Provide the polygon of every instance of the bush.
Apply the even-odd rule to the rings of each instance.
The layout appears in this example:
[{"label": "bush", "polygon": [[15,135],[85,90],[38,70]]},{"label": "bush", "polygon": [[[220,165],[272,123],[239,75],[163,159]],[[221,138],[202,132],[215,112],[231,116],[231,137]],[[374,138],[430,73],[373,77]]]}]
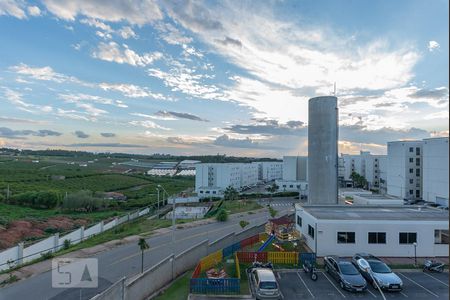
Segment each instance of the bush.
[{"label": "bush", "polygon": [[224,209],[220,209],[217,214],[216,217],[217,221],[222,222],[224,222],[228,220],[228,212]]},{"label": "bush", "polygon": [[45,260],[46,259],[54,258],[53,257],[54,255],[53,254],[50,250],[49,252],[46,252],[41,254],[41,258]]},{"label": "bush", "polygon": [[33,191],[31,192],[27,192],[14,195],[9,199],[8,203],[20,205],[25,206],[29,206],[35,208],[44,208],[48,209],[56,207],[58,204],[58,193],[54,191]]},{"label": "bush", "polygon": [[67,239],[65,239],[63,243],[63,249],[66,250],[71,246],[71,241]]}]

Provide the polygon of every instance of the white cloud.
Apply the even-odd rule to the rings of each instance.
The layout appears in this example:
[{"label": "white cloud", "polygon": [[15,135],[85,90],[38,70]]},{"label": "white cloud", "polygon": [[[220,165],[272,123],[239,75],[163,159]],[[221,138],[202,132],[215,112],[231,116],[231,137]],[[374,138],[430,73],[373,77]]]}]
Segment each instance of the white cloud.
[{"label": "white cloud", "polygon": [[19,19],[23,19],[27,18],[26,11],[25,13],[24,6],[24,1],[7,0],[3,0],[1,1],[0,2],[0,15],[9,15],[15,17]]},{"label": "white cloud", "polygon": [[113,32],[113,29],[108,25],[98,20],[90,18],[91,19],[82,19],[81,18],[80,23],[84,24],[103,30],[104,32],[111,33]]},{"label": "white cloud", "polygon": [[48,113],[53,111],[53,107],[46,105],[38,105],[26,102],[23,99],[23,94],[19,92],[13,90],[3,86],[5,99],[6,99],[18,109],[24,111],[34,114],[41,113],[39,112]]},{"label": "white cloud", "polygon": [[49,66],[38,68],[31,67],[25,64],[21,63],[21,64],[8,68],[18,74],[30,76],[31,78],[39,80],[50,81],[58,82],[59,83],[67,81],[76,81],[76,79],[56,72]]},{"label": "white cloud", "polygon": [[29,15],[34,16],[34,17],[39,16],[41,15],[41,11],[39,7],[35,6],[28,6],[27,9]]},{"label": "white cloud", "polygon": [[59,94],[58,97],[64,100],[69,103],[76,103],[81,101],[85,101],[94,102],[106,105],[110,105],[123,108],[127,108],[128,106],[121,101],[119,100],[115,100],[98,96],[85,94],[81,93],[76,93],[78,94]]},{"label": "white cloud", "polygon": [[142,25],[152,23],[157,20],[162,19],[163,15],[160,9],[154,0],[146,0],[130,1],[112,0],[108,1],[100,0],[44,0],[44,3],[49,11],[58,17],[67,20],[74,21],[77,15],[83,15],[90,18],[113,22],[125,21],[131,24]]},{"label": "white cloud", "polygon": [[433,50],[438,50],[440,48],[440,44],[437,42],[433,40],[432,40],[428,42],[428,50],[431,52],[435,51]]},{"label": "white cloud", "polygon": [[128,26],[123,26],[118,32],[118,33],[123,39],[136,38],[137,38],[137,34],[134,32],[132,28]]},{"label": "white cloud", "polygon": [[145,53],[141,56],[132,50],[126,45],[121,46],[114,42],[105,43],[101,42],[97,49],[93,52],[92,57],[111,62],[115,62],[121,64],[125,63],[130,65],[144,67],[163,57],[162,53],[158,52],[149,53]]},{"label": "white cloud", "polygon": [[130,121],[129,124],[135,126],[139,126],[150,129],[157,129],[166,130],[170,130],[170,128],[163,127],[159,125],[154,122],[149,120],[145,120],[141,121],[133,120],[135,121]]},{"label": "white cloud", "polygon": [[136,85],[130,84],[118,84],[104,83],[100,83],[99,86],[102,89],[106,91],[116,91],[121,93],[125,96],[131,98],[141,98],[148,97],[153,98],[159,100],[167,100],[167,99],[163,94],[151,92],[148,88],[142,87]]},{"label": "white cloud", "polygon": [[179,45],[188,44],[192,42],[192,38],[189,37],[184,34],[178,29],[176,27],[169,23],[161,23],[163,22],[156,24],[155,27],[157,29],[161,32],[161,38],[169,44],[174,45]]}]

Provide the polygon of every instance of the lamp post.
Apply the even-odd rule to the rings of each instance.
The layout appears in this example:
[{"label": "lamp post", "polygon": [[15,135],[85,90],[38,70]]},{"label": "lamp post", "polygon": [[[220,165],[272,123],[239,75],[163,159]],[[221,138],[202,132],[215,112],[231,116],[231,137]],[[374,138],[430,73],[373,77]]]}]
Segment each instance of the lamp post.
[{"label": "lamp post", "polygon": [[413,243],[414,249],[414,266],[417,267],[417,250],[416,252],[417,246],[417,242],[415,242]]},{"label": "lamp post", "polygon": [[159,211],[160,207],[159,200],[160,202],[159,193],[160,192],[159,187],[156,188],[157,192],[157,204],[158,218],[159,216]]},{"label": "lamp post", "polygon": [[[175,199],[172,199],[173,203],[172,201],[172,240],[173,248],[174,250],[175,244]],[[161,188],[166,194],[168,197],[168,194],[166,190],[160,185],[158,185],[158,188]],[[175,250],[172,251],[176,252],[175,251]]]}]

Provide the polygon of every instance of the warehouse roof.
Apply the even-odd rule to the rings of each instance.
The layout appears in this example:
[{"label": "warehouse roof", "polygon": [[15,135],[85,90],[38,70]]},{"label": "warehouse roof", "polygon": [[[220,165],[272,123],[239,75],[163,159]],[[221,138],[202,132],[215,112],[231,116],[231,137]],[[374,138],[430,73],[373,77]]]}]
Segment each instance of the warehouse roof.
[{"label": "warehouse roof", "polygon": [[296,210],[300,210],[302,209],[317,219],[326,220],[376,220],[383,221],[388,220],[411,221],[449,221],[449,216],[448,211],[420,206],[406,206],[402,205],[396,206],[377,206],[373,205],[369,206],[364,206],[324,205],[304,205],[296,204]]}]

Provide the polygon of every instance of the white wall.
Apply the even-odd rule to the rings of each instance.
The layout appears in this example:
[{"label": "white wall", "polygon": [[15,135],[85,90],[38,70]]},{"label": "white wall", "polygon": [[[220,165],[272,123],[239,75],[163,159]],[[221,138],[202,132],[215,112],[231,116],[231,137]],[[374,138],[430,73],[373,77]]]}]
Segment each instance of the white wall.
[{"label": "white wall", "polygon": [[448,138],[442,138],[428,139],[424,140],[423,149],[423,198],[427,201],[445,203],[448,207],[449,193],[449,139]]},{"label": "white wall", "polygon": [[[313,227],[317,221],[317,231],[314,236],[318,238],[317,243],[318,256],[332,255],[345,256],[349,257],[358,252],[368,252],[376,256],[395,257],[414,257],[414,246],[411,244],[404,245],[399,243],[399,232],[417,232],[417,257],[434,257],[438,256],[443,257],[448,256],[449,249],[448,244],[434,244],[434,229],[448,229],[449,221],[416,221],[418,220],[404,221],[372,220],[318,220],[306,212],[296,209],[296,228],[304,236],[309,247],[314,251],[315,249],[315,241],[308,234],[308,223]],[[355,244],[337,244],[337,232],[355,232]],[[386,244],[368,244],[368,232],[386,232]],[[297,223],[297,215],[302,216],[302,228]]]},{"label": "white wall", "polygon": [[282,179],[288,181],[307,181],[308,174],[307,173],[307,166],[308,158],[303,156],[284,156],[283,159],[282,175]]}]

